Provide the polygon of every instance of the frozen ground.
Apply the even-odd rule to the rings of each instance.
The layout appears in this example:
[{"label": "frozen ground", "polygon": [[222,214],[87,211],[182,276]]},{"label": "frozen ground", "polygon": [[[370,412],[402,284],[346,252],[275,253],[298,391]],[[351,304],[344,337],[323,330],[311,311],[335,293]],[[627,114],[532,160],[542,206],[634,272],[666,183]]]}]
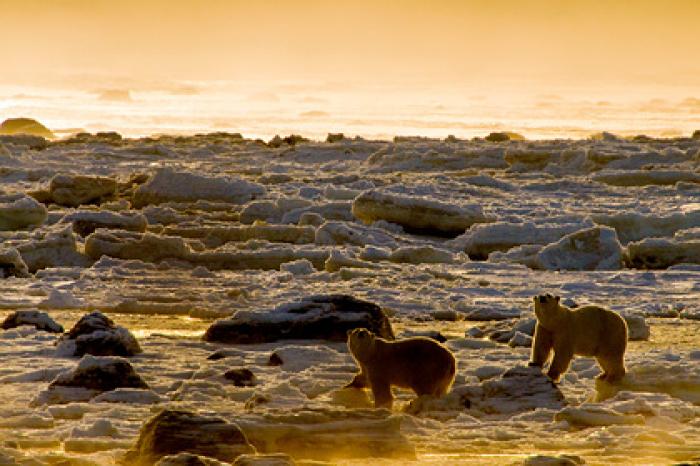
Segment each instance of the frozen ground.
[{"label": "frozen ground", "polygon": [[[77,366],[79,360],[56,352],[57,334],[22,326],[0,332],[0,464],[109,464],[113,464],[134,443],[143,422],[164,405],[236,420],[261,451],[287,451],[299,462],[316,459],[348,464],[519,464],[531,455],[576,455],[590,464],[667,464],[700,457],[700,287],[700,139],[624,140],[608,134],[585,140],[499,142],[405,138],[391,142],[342,139],[321,143],[276,140],[269,145],[224,134],[194,137],[122,140],[113,135],[89,136],[48,144],[32,138],[0,138],[0,278],[0,318],[22,308],[45,311],[67,330],[84,314],[97,308],[134,333],[144,352],[128,359],[150,389],[123,389],[78,400],[80,393],[41,395],[58,375]],[[411,403],[411,393],[398,391],[394,413],[373,412],[367,395],[341,388],[356,370],[343,344],[307,340],[233,346],[202,342],[201,337],[213,320],[239,310],[260,311],[318,293],[345,293],[380,304],[389,314],[397,336],[440,331],[459,363],[454,390],[446,399]],[[560,294],[569,304],[595,302],[626,314],[642,339],[630,342],[626,359],[630,374],[619,387],[596,386],[597,367],[592,359],[578,358],[559,386],[564,400],[524,388],[503,388],[505,371],[527,363],[529,348],[523,334],[510,345],[502,335],[515,327],[525,331],[532,296],[545,291]],[[253,387],[238,387],[222,375],[235,366],[249,368],[256,377]],[[223,348],[227,357],[211,361],[207,356]],[[273,351],[284,364],[267,365]],[[303,439],[295,444],[281,440],[290,435]]]}]

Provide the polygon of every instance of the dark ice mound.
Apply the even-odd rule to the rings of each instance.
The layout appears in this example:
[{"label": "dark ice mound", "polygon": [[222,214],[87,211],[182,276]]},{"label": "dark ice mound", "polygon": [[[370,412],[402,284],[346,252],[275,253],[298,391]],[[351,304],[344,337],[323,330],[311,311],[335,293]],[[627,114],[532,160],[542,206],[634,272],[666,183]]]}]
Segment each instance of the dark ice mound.
[{"label": "dark ice mound", "polygon": [[221,418],[202,416],[188,411],[165,409],[151,418],[142,426],[136,445],[125,455],[122,464],[135,466],[146,465],[152,465],[164,456],[176,454],[183,452],[214,458],[221,461],[232,462],[240,455],[254,452],[244,433],[236,424],[230,423]]},{"label": "dark ice mound", "polygon": [[117,356],[130,357],[142,352],[139,343],[130,331],[124,327],[115,325],[113,321],[99,311],[84,315],[69,332],[63,335],[58,343],[57,352],[62,355],[79,357],[88,354],[99,356]]},{"label": "dark ice mound", "polygon": [[366,328],[383,338],[394,339],[394,333],[388,318],[378,305],[346,295],[314,295],[298,301],[284,304],[267,311],[238,311],[230,318],[218,320],[208,328],[204,336],[204,341],[240,344],[263,343],[291,339],[317,339],[333,341],[346,341],[347,331],[356,328]]},{"label": "dark ice mound", "polygon": [[118,388],[134,388],[145,389],[149,388],[145,381],[139,376],[127,360],[119,357],[95,357],[88,355],[83,357],[76,368],[58,376],[49,386],[50,389],[57,386],[70,387],[80,387],[101,392],[114,390]]}]

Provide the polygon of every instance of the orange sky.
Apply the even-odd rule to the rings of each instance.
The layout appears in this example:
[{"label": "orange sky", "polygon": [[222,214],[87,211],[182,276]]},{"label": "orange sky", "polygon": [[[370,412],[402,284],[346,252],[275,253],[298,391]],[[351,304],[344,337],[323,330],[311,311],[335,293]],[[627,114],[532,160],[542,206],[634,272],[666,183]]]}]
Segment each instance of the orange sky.
[{"label": "orange sky", "polygon": [[657,84],[689,87],[700,85],[700,0],[525,1],[381,0],[328,1],[216,0],[0,0],[0,54],[3,63],[0,84],[34,81],[53,83],[74,75],[99,75],[136,80],[168,78],[172,80],[251,79],[258,81],[302,81],[308,79],[327,82],[394,83],[407,86],[418,81],[450,86],[504,82],[545,92],[552,86],[644,86]]}]

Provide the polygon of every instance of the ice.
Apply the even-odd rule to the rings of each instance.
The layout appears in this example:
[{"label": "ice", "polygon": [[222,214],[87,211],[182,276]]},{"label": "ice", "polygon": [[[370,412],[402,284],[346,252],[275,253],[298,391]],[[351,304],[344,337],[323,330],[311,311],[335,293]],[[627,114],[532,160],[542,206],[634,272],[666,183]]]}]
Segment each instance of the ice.
[{"label": "ice", "polygon": [[401,225],[406,229],[427,231],[442,235],[459,234],[475,223],[492,221],[489,217],[485,216],[481,206],[477,204],[449,204],[422,196],[411,196],[392,193],[379,190],[370,190],[364,192],[354,200],[352,207],[352,214],[366,223],[371,223],[378,220],[383,220]]},{"label": "ice", "polygon": [[681,182],[691,182],[696,183],[700,182],[700,176],[692,171],[668,170],[660,170],[647,170],[603,171],[592,176],[593,180],[598,182],[616,186],[623,186],[627,187],[632,186],[661,185],[672,185]]},{"label": "ice", "polygon": [[[615,229],[620,240],[624,244],[646,238],[671,237],[678,232],[700,226],[700,209],[688,212],[677,212],[666,215],[658,215],[642,214],[635,212],[625,212],[612,215],[608,214],[596,214],[591,217],[597,224],[606,225]],[[680,240],[692,239],[689,234],[685,233],[680,236]]]},{"label": "ice", "polygon": [[114,437],[118,436],[118,431],[108,419],[102,419],[96,421],[91,425],[83,427],[76,427],[71,430],[70,437],[73,438],[98,437]]},{"label": "ice", "polygon": [[4,278],[11,276],[24,277],[28,277],[28,269],[26,264],[23,260],[18,250],[15,248],[7,247],[9,248],[0,248],[0,275]]},{"label": "ice", "polygon": [[29,271],[33,273],[39,270],[51,267],[73,266],[84,267],[89,265],[92,261],[80,251],[74,234],[69,226],[65,227],[57,226],[33,232],[28,238],[8,241],[18,250]]},{"label": "ice", "polygon": [[99,229],[86,238],[85,249],[86,254],[95,260],[99,259],[103,256],[108,256],[126,260],[137,259],[148,262],[156,262],[167,258],[176,259],[187,259],[191,253],[191,249],[181,237],[155,235],[150,233],[138,233],[114,230]]},{"label": "ice", "polygon": [[166,235],[200,239],[208,248],[216,248],[229,242],[243,242],[251,240],[257,240],[281,243],[302,244],[314,243],[316,231],[313,227],[290,225],[269,225],[257,222],[250,226],[191,227],[170,226],[165,228],[162,233]]},{"label": "ice", "polygon": [[39,308],[56,309],[78,309],[85,308],[87,305],[84,299],[75,297],[70,291],[63,291],[56,289],[52,289],[49,293],[48,297],[39,303]]},{"label": "ice", "polygon": [[388,416],[368,410],[347,410],[343,411],[315,410],[299,412],[296,416],[281,415],[268,415],[255,418],[248,417],[239,420],[239,424],[246,434],[250,442],[263,452],[284,452],[296,458],[330,461],[336,458],[399,458],[409,460],[415,458],[415,449],[408,439],[401,433],[402,418],[398,416]]},{"label": "ice", "polygon": [[486,224],[478,224],[474,225],[462,235],[449,242],[452,247],[465,252],[471,257],[485,259],[494,251],[506,251],[514,247],[526,244],[530,245],[545,245],[556,242],[564,236],[592,226],[591,221],[572,224],[546,224],[538,225],[531,222],[519,223],[498,222]]},{"label": "ice", "polygon": [[282,339],[316,339],[336,341],[346,341],[346,330],[360,327],[364,327],[385,338],[393,339],[394,335],[388,319],[380,307],[373,303],[345,295],[311,295],[299,300],[279,305],[273,309],[262,311],[238,311],[229,319],[222,319],[210,326],[204,336],[204,340],[231,343],[257,343],[274,341]]},{"label": "ice", "polygon": [[117,181],[108,177],[77,175],[59,174],[51,179],[49,187],[49,193],[51,201],[62,206],[75,207],[85,204],[99,204],[115,196],[117,188]]},{"label": "ice", "polygon": [[137,212],[118,212],[120,213],[105,211],[87,211],[83,210],[68,214],[61,219],[61,223],[71,223],[74,232],[84,237],[92,233],[98,228],[111,229],[117,229],[141,232],[145,232],[147,225],[147,221],[144,215]]},{"label": "ice", "polygon": [[92,312],[81,317],[72,328],[56,342],[56,354],[62,356],[75,356],[80,357],[86,354],[101,356],[133,356],[143,351],[132,333],[124,327],[115,325],[113,321],[100,312]]},{"label": "ice", "polygon": [[360,246],[371,245],[395,249],[399,245],[399,240],[389,233],[384,230],[377,228],[368,227],[361,225],[330,221],[322,224],[315,232],[315,243],[323,245],[335,245],[350,244]]},{"label": "ice", "polygon": [[50,317],[47,313],[36,310],[29,309],[27,310],[19,310],[8,316],[5,319],[0,326],[5,329],[13,328],[22,325],[31,325],[40,330],[56,333],[63,333],[63,327]]},{"label": "ice", "polygon": [[177,171],[171,168],[163,168],[158,170],[148,182],[140,186],[135,192],[133,202],[135,207],[141,207],[151,204],[157,204],[174,201],[178,202],[187,201],[193,202],[202,199],[216,201],[223,201],[241,204],[265,194],[265,188],[261,185],[249,182],[242,179],[223,177],[216,177],[182,171]]},{"label": "ice", "polygon": [[700,263],[700,240],[681,240],[661,238],[647,238],[640,241],[628,244],[627,249],[627,255],[629,264],[633,267],[647,269],[661,269],[670,267],[677,264],[688,263],[692,263],[696,264]]},{"label": "ice", "polygon": [[4,195],[0,191],[0,231],[5,230],[17,230],[40,225],[47,219],[47,208],[31,197],[21,194]]},{"label": "ice", "polygon": [[675,398],[693,403],[700,403],[700,374],[697,366],[685,360],[675,361],[661,361],[645,364],[628,365],[628,373],[619,384],[608,384],[604,382],[596,381],[597,399],[606,399],[623,391],[644,392],[668,394]]},{"label": "ice", "polygon": [[275,201],[263,200],[253,201],[245,205],[240,214],[240,221],[244,224],[251,224],[258,220],[260,220],[272,223],[277,223],[281,222],[282,217],[287,211],[306,208],[312,205],[312,202],[304,199],[297,199],[283,198]]},{"label": "ice", "polygon": [[129,464],[139,465],[152,464],[164,456],[181,452],[189,452],[213,457],[220,460],[229,462],[234,460],[238,455],[255,451],[246,438],[246,436],[236,424],[217,417],[209,417],[182,410],[166,409],[155,415],[144,424],[140,431],[137,443],[127,454],[124,459]]},{"label": "ice", "polygon": [[614,270],[622,267],[623,251],[614,229],[607,227],[594,227],[569,234],[558,241],[542,248],[537,254],[535,261],[539,267],[549,270]]},{"label": "ice", "polygon": [[288,272],[294,275],[307,275],[315,272],[316,271],[311,262],[306,259],[302,259],[281,264],[280,269],[281,271]]},{"label": "ice", "polygon": [[155,404],[163,402],[163,398],[151,390],[134,388],[118,388],[113,390],[103,393],[91,399],[91,403],[117,403],[140,404],[148,405],[149,404]]},{"label": "ice", "polygon": [[639,415],[627,415],[593,404],[584,404],[577,408],[569,407],[563,409],[556,414],[554,418],[555,421],[567,421],[570,425],[578,427],[603,426],[637,424],[644,424],[645,420],[643,416]]},{"label": "ice", "polygon": [[[122,138],[115,134],[81,135],[54,143],[17,137],[0,140],[1,219],[13,225],[0,228],[0,321],[24,311],[48,313],[56,326],[70,327],[96,309],[113,323],[72,337],[38,330],[31,324],[0,331],[1,458],[20,464],[113,465],[136,444],[143,423],[166,407],[239,424],[258,451],[257,462],[274,452],[285,452],[298,464],[315,460],[348,464],[507,464],[586,462],[590,464],[663,464],[696,462],[700,444],[700,358],[698,354],[700,269],[694,249],[699,238],[700,184],[695,179],[700,139],[608,136],[583,139],[487,141],[483,139],[400,137],[390,141],[348,137],[332,143],[279,138],[277,148],[232,133]],[[396,388],[394,410],[374,410],[371,390],[342,389],[358,371],[345,343],[347,325],[374,326],[361,302],[380,308],[392,336],[427,335],[444,341],[458,361],[454,387],[445,397],[416,399],[412,392]],[[527,368],[533,330],[532,297],[549,291],[572,307],[593,303],[621,312],[631,332],[625,359],[628,375],[615,385],[595,380],[601,371],[594,358],[577,357],[560,383],[553,386],[539,368]],[[147,387],[98,387],[118,379],[96,364],[94,380],[83,373],[82,386],[55,385],[53,380],[75,375],[81,353],[122,354]],[[237,317],[256,328],[239,327],[240,334],[260,338],[256,341],[208,341],[202,338],[210,327],[228,330]],[[88,203],[77,207],[56,204],[49,187],[55,174],[65,179],[65,204]],[[340,313],[331,300],[312,302],[316,296],[345,296]]]}]

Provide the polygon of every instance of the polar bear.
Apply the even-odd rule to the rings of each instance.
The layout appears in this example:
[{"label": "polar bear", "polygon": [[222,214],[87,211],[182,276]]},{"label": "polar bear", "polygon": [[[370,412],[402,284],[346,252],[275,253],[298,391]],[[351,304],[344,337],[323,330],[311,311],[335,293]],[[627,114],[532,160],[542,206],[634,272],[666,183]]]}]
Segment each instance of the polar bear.
[{"label": "polar bear", "polygon": [[598,377],[602,381],[613,382],[619,380],[625,375],[624,357],[628,336],[628,329],[625,320],[618,314],[608,309],[591,305],[575,309],[570,309],[560,304],[560,297],[547,294],[534,297],[534,305],[537,321],[532,348],[530,365],[542,367],[549,357],[550,351],[555,352],[547,375],[556,382],[567,369],[574,355],[582,355],[596,358],[603,371]]},{"label": "polar bear", "polygon": [[375,407],[385,407],[391,409],[393,399],[391,391],[391,385],[412,389],[418,396],[425,395],[441,396],[447,393],[455,378],[456,366],[455,359],[450,350],[434,340],[423,337],[408,338],[392,342],[376,336],[367,329],[357,328],[348,332],[347,346],[360,368],[360,372],[345,386],[358,388],[371,387],[374,398]]}]

